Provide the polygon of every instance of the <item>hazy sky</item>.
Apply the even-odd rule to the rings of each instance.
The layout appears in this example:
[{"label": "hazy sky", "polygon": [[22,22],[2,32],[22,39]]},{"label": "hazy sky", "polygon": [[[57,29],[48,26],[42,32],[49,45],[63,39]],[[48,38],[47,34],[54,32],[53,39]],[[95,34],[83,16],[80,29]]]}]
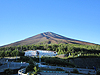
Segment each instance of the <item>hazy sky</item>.
[{"label": "hazy sky", "polygon": [[84,41],[100,44],[100,0],[0,0],[0,46],[4,45],[18,41],[22,40],[29,37],[36,35],[40,33],[49,31],[52,32],[71,38]]}]

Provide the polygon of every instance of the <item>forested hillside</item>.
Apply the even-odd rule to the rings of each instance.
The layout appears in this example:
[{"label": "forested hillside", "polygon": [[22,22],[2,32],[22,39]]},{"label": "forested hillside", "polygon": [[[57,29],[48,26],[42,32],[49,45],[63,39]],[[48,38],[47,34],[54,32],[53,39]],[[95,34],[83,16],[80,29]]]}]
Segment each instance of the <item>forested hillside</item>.
[{"label": "forested hillside", "polygon": [[35,50],[40,49],[41,50],[56,51],[59,53],[57,54],[69,54],[69,53],[74,56],[76,55],[77,56],[79,54],[81,54],[81,56],[100,56],[100,45],[87,45],[73,44],[43,44],[39,45],[41,44],[37,45],[33,44],[34,45],[27,45],[19,46],[21,45],[9,47],[1,47],[0,50],[0,56],[15,56],[19,54],[20,53],[15,53],[18,52],[23,52],[27,50],[33,50],[34,49]]}]

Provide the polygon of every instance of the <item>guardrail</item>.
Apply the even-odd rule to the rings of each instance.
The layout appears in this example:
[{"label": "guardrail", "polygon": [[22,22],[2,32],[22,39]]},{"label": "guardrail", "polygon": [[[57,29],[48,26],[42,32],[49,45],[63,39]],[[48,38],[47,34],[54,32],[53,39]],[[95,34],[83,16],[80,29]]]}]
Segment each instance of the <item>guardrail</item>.
[{"label": "guardrail", "polygon": [[65,71],[47,71],[43,70],[42,72],[54,73],[65,73]]}]

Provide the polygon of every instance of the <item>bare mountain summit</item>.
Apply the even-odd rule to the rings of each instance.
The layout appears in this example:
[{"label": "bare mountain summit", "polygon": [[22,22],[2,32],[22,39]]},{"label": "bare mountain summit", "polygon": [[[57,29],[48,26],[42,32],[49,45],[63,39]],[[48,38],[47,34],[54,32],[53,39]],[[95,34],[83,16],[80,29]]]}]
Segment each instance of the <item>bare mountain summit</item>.
[{"label": "bare mountain summit", "polygon": [[24,40],[13,43],[3,46],[5,47],[10,46],[8,47],[12,46],[25,45],[38,44],[57,44],[61,43],[68,44],[80,44],[91,45],[95,45],[93,43],[85,42],[73,39],[62,36],[51,32],[46,32],[39,34],[26,39],[24,39]]}]

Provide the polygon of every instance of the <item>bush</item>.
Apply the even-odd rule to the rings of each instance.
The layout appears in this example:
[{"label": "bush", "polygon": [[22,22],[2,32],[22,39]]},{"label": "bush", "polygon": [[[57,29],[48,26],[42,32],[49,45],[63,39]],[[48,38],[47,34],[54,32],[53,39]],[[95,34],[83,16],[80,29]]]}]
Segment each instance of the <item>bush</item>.
[{"label": "bush", "polygon": [[78,73],[80,72],[76,69],[73,69],[72,73]]},{"label": "bush", "polygon": [[96,75],[100,75],[100,68],[98,71],[97,69]]},{"label": "bush", "polygon": [[30,58],[26,56],[20,56],[20,59],[19,60],[23,62],[28,62]]},{"label": "bush", "polygon": [[37,75],[38,74],[40,70],[37,64],[34,68],[34,71],[33,72],[29,72],[29,75]]},{"label": "bush", "polygon": [[32,72],[36,75],[37,75],[37,71],[38,73],[40,69],[39,68],[35,66],[34,68],[35,72]]},{"label": "bush", "polygon": [[13,71],[10,69],[5,69],[4,71],[5,75],[9,75],[13,74]]},{"label": "bush", "polygon": [[70,73],[67,71],[65,71],[65,73]]},{"label": "bush", "polygon": [[56,68],[56,71],[64,71],[64,70],[60,68]]},{"label": "bush", "polygon": [[[44,63],[45,62],[50,65],[57,65],[61,66],[59,65],[63,66],[67,65],[68,66],[74,67],[76,66],[72,63],[68,62],[67,61],[63,59],[55,58],[52,57],[51,59],[51,57],[49,58],[44,59]],[[43,61],[43,58],[42,59]],[[55,61],[54,62],[54,60],[55,60]]]}]

